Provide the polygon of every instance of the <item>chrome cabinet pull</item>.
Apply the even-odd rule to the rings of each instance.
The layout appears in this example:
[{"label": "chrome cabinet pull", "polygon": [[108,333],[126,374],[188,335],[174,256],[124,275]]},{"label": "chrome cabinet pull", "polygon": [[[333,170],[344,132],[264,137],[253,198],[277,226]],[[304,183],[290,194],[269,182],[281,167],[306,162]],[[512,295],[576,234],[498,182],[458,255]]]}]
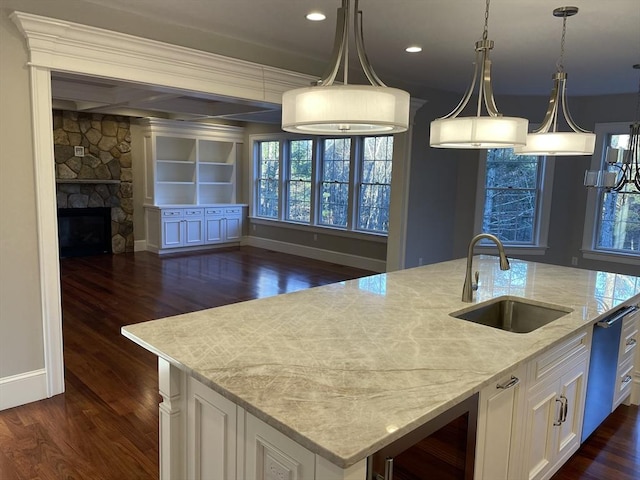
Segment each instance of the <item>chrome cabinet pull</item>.
[{"label": "chrome cabinet pull", "polygon": [[567,398],[562,394],[559,399],[557,397],[555,401],[561,404],[559,413],[559,417],[553,424],[553,426],[559,426],[563,424],[566,420],[568,415],[568,402]]},{"label": "chrome cabinet pull", "polygon": [[622,381],[622,385],[625,385],[631,381],[632,381],[632,377],[630,375],[626,375],[624,379]]},{"label": "chrome cabinet pull", "polygon": [[559,413],[559,417],[553,424],[553,426],[559,426],[562,424],[563,406],[563,401],[560,399],[556,398],[556,402],[561,404]]},{"label": "chrome cabinet pull", "polygon": [[393,480],[393,458],[387,458],[385,461],[385,471],[384,480]]},{"label": "chrome cabinet pull", "polygon": [[631,338],[627,340],[626,345],[627,346],[633,346],[637,344],[637,340],[635,338]]},{"label": "chrome cabinet pull", "polygon": [[516,376],[511,376],[511,378],[506,382],[502,384],[497,384],[496,387],[498,389],[505,389],[505,390],[513,387],[516,385],[520,382],[519,378],[515,377]]}]

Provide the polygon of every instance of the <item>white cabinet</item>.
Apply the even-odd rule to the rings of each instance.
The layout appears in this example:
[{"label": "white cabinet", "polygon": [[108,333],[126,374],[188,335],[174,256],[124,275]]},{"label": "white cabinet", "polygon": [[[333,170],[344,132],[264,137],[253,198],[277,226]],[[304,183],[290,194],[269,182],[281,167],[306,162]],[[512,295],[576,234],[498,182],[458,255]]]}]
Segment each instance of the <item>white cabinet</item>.
[{"label": "white cabinet", "polygon": [[479,480],[488,480],[516,478],[518,467],[520,463],[519,456],[523,453],[516,446],[520,443],[518,438],[520,418],[522,417],[526,378],[526,371],[525,367],[520,367],[482,389],[479,396],[476,453],[474,479]]},{"label": "white cabinet", "polygon": [[195,480],[207,480],[211,479],[228,480],[236,480],[236,450],[237,418],[236,405],[191,377],[188,376],[187,394],[187,478]]},{"label": "white cabinet", "polygon": [[215,207],[181,208],[168,208],[149,206],[145,207],[146,214],[147,244],[147,249],[159,253],[165,253],[177,248],[193,247],[192,249],[210,248],[216,244],[240,243],[242,235],[242,205],[228,205]]},{"label": "white cabinet", "polygon": [[587,331],[575,336],[533,360],[529,366],[529,383],[526,402],[523,441],[522,478],[535,479],[547,479],[579,448],[583,417],[590,338],[591,332]]},{"label": "white cabinet", "polygon": [[206,234],[205,243],[219,243],[239,241],[242,235],[242,208],[238,206],[236,207],[221,207],[205,208],[205,214]]},{"label": "white cabinet", "polygon": [[202,245],[204,242],[204,209],[163,209],[161,212],[161,238],[160,240],[161,248],[171,248]]},{"label": "white cabinet", "polygon": [[315,478],[315,454],[247,412],[245,419],[244,479],[249,480],[310,480]]},{"label": "white cabinet", "polygon": [[144,200],[145,205],[161,206],[166,205],[203,205],[236,203],[236,165],[243,138],[243,128],[223,125],[213,125],[155,119],[144,119],[139,122],[143,126],[145,167]]},{"label": "white cabinet", "polygon": [[591,329],[572,336],[553,348],[534,358],[481,390],[479,400],[475,471],[475,480],[516,479],[540,480],[548,478],[579,448],[583,416],[587,370],[591,339]]},{"label": "white cabinet", "polygon": [[634,313],[626,316],[622,327],[622,331],[619,348],[616,384],[613,401],[612,411],[625,401],[629,401],[632,391],[634,372],[638,365],[635,361],[636,353],[638,349],[638,340],[640,340],[639,330],[640,316],[640,309]]}]

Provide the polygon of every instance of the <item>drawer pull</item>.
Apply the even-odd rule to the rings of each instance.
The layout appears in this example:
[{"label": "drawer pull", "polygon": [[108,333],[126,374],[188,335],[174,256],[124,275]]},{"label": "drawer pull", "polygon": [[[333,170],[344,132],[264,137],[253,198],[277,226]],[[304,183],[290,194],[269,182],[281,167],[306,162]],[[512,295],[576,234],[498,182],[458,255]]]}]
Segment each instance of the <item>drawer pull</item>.
[{"label": "drawer pull", "polygon": [[631,381],[632,381],[632,377],[630,375],[626,375],[622,381],[622,385],[625,385]]},{"label": "drawer pull", "polygon": [[498,389],[505,389],[505,390],[513,387],[516,385],[520,382],[519,378],[515,377],[516,376],[511,376],[511,378],[506,382],[502,384],[497,384],[496,387]]},{"label": "drawer pull", "polygon": [[637,340],[635,338],[631,338],[627,340],[626,345],[627,346],[633,346],[637,344]]}]

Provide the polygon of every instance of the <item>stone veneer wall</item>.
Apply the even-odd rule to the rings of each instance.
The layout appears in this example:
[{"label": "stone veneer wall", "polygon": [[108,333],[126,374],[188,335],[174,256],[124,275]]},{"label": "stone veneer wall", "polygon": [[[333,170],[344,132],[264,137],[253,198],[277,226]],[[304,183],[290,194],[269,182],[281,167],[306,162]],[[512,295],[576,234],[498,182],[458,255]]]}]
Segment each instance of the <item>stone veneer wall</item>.
[{"label": "stone veneer wall", "polygon": [[[130,121],[128,117],[68,111],[53,110],[53,120],[54,152],[56,167],[57,191],[57,208],[78,208],[111,207],[112,241],[112,253],[130,252],[134,250],[132,173]],[[74,146],[85,146],[85,157],[79,157],[74,155]]]}]

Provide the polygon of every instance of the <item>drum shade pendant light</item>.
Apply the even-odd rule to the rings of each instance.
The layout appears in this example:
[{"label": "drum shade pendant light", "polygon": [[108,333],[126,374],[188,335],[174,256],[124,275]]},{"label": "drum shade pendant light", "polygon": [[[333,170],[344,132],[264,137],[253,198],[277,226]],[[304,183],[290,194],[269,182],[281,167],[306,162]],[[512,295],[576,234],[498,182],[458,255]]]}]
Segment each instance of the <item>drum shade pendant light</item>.
[{"label": "drum shade pendant light", "polygon": [[[566,96],[566,88],[567,74],[564,70],[563,62],[564,58],[566,27],[566,19],[578,13],[578,7],[568,6],[554,9],[553,13],[554,17],[563,17],[563,23],[560,56],[556,64],[557,69],[553,76],[554,84],[546,114],[539,128],[527,136],[526,146],[515,147],[515,153],[522,155],[551,155],[555,156],[568,155],[591,155],[595,147],[595,134],[581,128],[573,121],[569,111]],[[560,108],[566,122],[572,131],[568,132],[557,132],[558,114]]]},{"label": "drum shade pendant light", "polygon": [[[482,39],[475,44],[476,58],[473,79],[467,91],[456,108],[446,116],[431,122],[430,137],[430,143],[431,147],[449,148],[485,149],[490,148],[506,148],[525,144],[529,120],[517,117],[506,117],[499,113],[495,103],[491,81],[491,61],[489,57],[489,51],[494,47],[494,42],[488,39],[488,24],[490,0],[486,0],[484,29]],[[476,116],[458,117],[467,105],[475,89],[476,81],[478,82],[477,107]],[[483,103],[489,115],[481,116]]]},{"label": "drum shade pendant light", "polygon": [[[347,135],[393,133],[405,132],[408,128],[410,96],[406,91],[388,87],[381,81],[372,68],[364,48],[362,12],[358,9],[358,0],[354,0],[353,25],[358,59],[370,85],[356,85],[348,84],[348,52],[351,15],[351,0],[342,0],[342,6],[338,8],[335,40],[331,62],[324,76],[310,87],[295,89],[284,93],[282,100],[282,130],[297,133],[325,135]],[[342,60],[343,84],[334,84]]]}]

